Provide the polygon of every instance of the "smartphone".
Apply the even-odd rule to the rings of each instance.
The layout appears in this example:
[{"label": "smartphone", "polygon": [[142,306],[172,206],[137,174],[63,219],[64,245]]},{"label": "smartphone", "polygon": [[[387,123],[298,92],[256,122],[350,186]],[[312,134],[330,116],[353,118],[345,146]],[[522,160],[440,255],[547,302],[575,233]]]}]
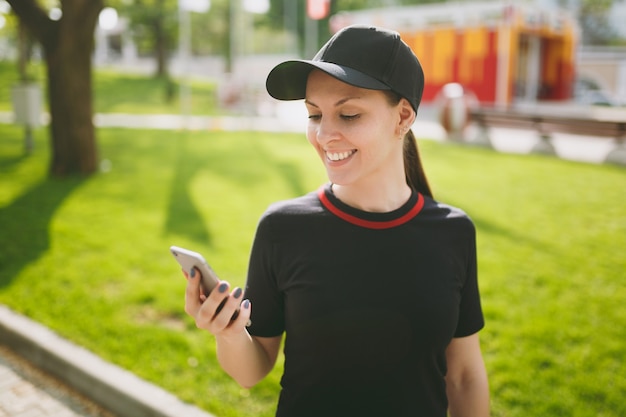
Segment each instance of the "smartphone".
[{"label": "smartphone", "polygon": [[197,268],[200,272],[202,276],[201,287],[206,296],[219,284],[219,279],[216,274],[201,254],[190,250],[175,246],[171,246],[169,250],[184,270],[189,274],[193,267]]},{"label": "smartphone", "polygon": [[[202,276],[201,287],[204,295],[208,296],[211,291],[218,285],[219,279],[216,274],[201,254],[190,250],[175,246],[171,246],[170,251],[183,269],[188,273],[189,273],[194,266],[199,270]],[[226,297],[217,308],[216,313],[219,313],[227,300]],[[239,314],[239,310],[236,310],[230,320],[235,320]],[[247,322],[246,326],[251,326],[251,321]]]}]

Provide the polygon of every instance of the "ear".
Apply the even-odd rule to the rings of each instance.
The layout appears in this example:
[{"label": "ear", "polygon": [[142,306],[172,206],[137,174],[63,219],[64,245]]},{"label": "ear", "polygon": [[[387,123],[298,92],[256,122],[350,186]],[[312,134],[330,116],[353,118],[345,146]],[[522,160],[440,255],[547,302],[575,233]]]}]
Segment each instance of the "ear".
[{"label": "ear", "polygon": [[416,118],[416,114],[411,105],[406,99],[402,98],[398,105],[398,111],[399,119],[398,123],[396,127],[398,136],[403,136],[413,124]]}]

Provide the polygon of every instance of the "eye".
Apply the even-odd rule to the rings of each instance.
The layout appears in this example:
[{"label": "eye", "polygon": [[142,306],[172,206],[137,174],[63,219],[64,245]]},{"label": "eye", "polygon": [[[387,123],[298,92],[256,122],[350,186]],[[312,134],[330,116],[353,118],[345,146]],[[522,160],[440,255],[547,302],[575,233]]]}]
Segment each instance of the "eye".
[{"label": "eye", "polygon": [[345,115],[341,115],[341,118],[347,121],[350,121],[358,119],[360,116],[360,114],[343,114]]},{"label": "eye", "polygon": [[310,114],[308,117],[309,120],[316,121],[321,119],[321,115],[317,114]]}]

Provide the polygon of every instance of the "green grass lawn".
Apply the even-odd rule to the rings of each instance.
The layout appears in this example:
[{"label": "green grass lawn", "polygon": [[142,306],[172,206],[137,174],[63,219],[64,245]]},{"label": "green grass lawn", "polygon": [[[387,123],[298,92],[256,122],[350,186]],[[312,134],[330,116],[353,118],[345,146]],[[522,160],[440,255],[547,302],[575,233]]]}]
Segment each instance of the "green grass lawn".
[{"label": "green grass lawn", "polygon": [[[62,181],[46,179],[48,156],[45,128],[36,131],[36,153],[27,157],[22,155],[22,129],[0,124],[0,301],[132,372],[221,417],[273,415],[282,364],[264,382],[250,390],[242,390],[218,368],[212,337],[196,328],[183,311],[184,280],[167,249],[172,243],[202,251],[222,277],[237,285],[244,285],[249,249],[258,218],[270,202],[303,194],[325,181],[324,172],[303,136],[253,133],[180,132],[110,129],[98,131],[101,157],[110,170],[88,178],[74,178]],[[466,209],[477,225],[480,279],[487,325],[481,336],[490,379],[494,417],[522,417],[535,416],[616,417],[626,415],[626,284],[626,171],[623,167],[582,164],[547,157],[499,154],[488,150],[424,141],[421,145],[426,167],[437,198]]]}]

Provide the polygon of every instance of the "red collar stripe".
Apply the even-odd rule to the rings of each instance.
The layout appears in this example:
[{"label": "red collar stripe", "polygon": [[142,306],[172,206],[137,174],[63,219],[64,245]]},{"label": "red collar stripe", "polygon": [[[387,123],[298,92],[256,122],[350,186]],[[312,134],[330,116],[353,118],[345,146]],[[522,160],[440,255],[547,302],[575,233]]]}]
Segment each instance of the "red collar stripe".
[{"label": "red collar stripe", "polygon": [[418,192],[418,199],[415,205],[405,214],[395,219],[387,221],[372,221],[363,219],[347,213],[343,211],[332,203],[325,193],[324,187],[321,187],[318,191],[318,196],[324,207],[338,217],[348,222],[358,226],[373,229],[386,229],[395,227],[406,223],[418,215],[424,205],[424,198],[422,194]]}]

